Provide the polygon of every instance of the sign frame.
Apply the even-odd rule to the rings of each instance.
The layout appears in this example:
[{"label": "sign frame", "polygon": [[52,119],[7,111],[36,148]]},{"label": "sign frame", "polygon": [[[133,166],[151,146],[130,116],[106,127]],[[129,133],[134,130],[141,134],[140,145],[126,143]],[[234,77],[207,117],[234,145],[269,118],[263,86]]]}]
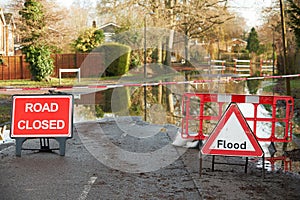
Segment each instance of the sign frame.
[{"label": "sign frame", "polygon": [[[64,156],[66,147],[66,140],[73,137],[73,124],[74,102],[74,97],[72,94],[62,93],[50,93],[48,94],[28,94],[30,95],[17,94],[12,96],[12,103],[11,122],[11,126],[10,137],[16,140],[16,156],[21,157],[21,150],[36,150],[50,152],[57,149],[50,149],[49,139],[55,139],[59,144],[59,152],[60,156]],[[61,134],[36,134],[32,135],[29,134],[13,135],[14,131],[15,110],[15,106],[14,104],[16,99],[28,98],[32,99],[33,98],[46,98],[68,98],[69,102],[68,106],[69,110],[67,110],[69,115],[67,117],[69,121],[68,127],[69,129],[67,134],[59,135]],[[25,113],[27,111],[33,112],[35,109],[44,111],[53,112],[58,110],[58,104],[50,104],[50,106],[44,102],[45,103],[42,108],[40,104],[38,107],[33,107],[37,105],[28,104],[27,107],[23,108]],[[40,140],[40,149],[23,149],[22,146],[24,142],[28,139],[37,139],[38,137]],[[42,124],[45,126],[42,128],[58,125],[58,121],[52,121],[51,126],[49,118],[49,124],[45,123],[48,125]],[[27,126],[25,121],[23,125]],[[35,126],[32,124],[32,129]]]},{"label": "sign frame", "polygon": [[[27,94],[25,95],[21,94],[17,94],[12,96],[12,103],[11,120],[11,124],[10,137],[14,139],[21,138],[72,138],[73,136],[73,124],[74,102],[74,98],[72,94]],[[42,99],[50,102],[55,99],[60,99],[60,100],[64,99],[68,100],[68,105],[69,103],[68,110],[63,112],[66,113],[64,114],[68,113],[68,117],[67,132],[63,133],[51,133],[47,134],[43,133],[41,129],[41,133],[37,133],[31,134],[30,133],[24,134],[17,133],[15,129],[16,121],[16,117],[15,115],[17,111],[16,104],[17,102],[21,100],[25,100],[26,102],[26,99],[30,100],[30,101],[38,99]],[[37,112],[35,114],[38,116]],[[34,131],[32,132],[36,132],[38,131]],[[55,131],[51,131],[49,132],[53,132]],[[29,132],[28,130],[25,131]]]}]

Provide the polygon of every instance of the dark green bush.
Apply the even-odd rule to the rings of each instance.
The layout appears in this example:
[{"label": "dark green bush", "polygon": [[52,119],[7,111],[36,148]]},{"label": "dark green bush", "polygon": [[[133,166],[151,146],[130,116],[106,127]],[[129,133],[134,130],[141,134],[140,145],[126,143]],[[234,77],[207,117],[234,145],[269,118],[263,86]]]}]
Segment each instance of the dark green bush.
[{"label": "dark green bush", "polygon": [[104,111],[102,109],[101,105],[97,104],[95,106],[95,113],[97,118],[102,118],[104,115]]},{"label": "dark green bush", "polygon": [[106,70],[105,72],[106,76],[119,76],[124,74],[128,72],[129,68],[130,60],[130,56],[131,48],[128,46],[116,43],[106,43],[97,48],[96,52],[101,52],[104,54],[104,58],[105,66],[107,66]]},{"label": "dark green bush", "polygon": [[38,45],[32,45],[27,47],[26,46],[23,50],[23,51],[26,55],[26,60],[29,64],[29,68],[33,79],[34,80],[38,81],[47,80],[52,73],[54,68],[53,61],[51,57],[51,51],[49,47],[48,46]]}]

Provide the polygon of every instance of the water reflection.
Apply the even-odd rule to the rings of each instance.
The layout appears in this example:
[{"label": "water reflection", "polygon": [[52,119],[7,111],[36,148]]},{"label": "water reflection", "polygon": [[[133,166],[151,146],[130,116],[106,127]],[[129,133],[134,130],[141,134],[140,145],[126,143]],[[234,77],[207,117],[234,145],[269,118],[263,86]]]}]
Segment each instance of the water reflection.
[{"label": "water reflection", "polygon": [[263,81],[259,80],[247,80],[246,83],[249,93],[250,94],[258,94],[259,87],[260,89],[261,87],[261,82]]}]

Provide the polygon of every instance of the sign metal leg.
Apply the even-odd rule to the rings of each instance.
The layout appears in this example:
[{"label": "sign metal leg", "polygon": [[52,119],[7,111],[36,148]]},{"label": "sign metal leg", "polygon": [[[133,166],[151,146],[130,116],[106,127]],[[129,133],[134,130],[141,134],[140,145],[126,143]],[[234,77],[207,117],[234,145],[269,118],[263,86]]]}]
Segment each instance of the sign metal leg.
[{"label": "sign metal leg", "polygon": [[202,172],[202,164],[203,160],[201,151],[199,149],[199,174],[201,178]]},{"label": "sign metal leg", "polygon": [[60,156],[64,156],[65,154],[66,142],[67,138],[55,138],[59,144],[59,152]]},{"label": "sign metal leg", "polygon": [[248,157],[246,157],[245,169],[245,173],[247,173],[248,161]]},{"label": "sign metal leg", "polygon": [[23,144],[27,139],[28,138],[18,138],[14,139],[16,140],[16,156],[21,157],[22,146]]},{"label": "sign metal leg", "polygon": [[262,161],[262,177],[264,180],[265,176],[265,155],[263,152]]},{"label": "sign metal leg", "polygon": [[212,158],[212,171],[214,172],[215,159],[215,155],[213,155]]}]

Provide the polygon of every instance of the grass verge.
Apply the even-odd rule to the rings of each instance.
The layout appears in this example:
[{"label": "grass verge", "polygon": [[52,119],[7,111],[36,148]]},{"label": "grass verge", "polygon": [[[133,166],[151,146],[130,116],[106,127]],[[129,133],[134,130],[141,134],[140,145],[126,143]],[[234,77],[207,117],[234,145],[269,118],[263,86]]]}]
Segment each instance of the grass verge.
[{"label": "grass verge", "polygon": [[10,122],[11,116],[11,96],[9,95],[4,95],[0,94],[0,124],[7,123],[5,122]]}]

